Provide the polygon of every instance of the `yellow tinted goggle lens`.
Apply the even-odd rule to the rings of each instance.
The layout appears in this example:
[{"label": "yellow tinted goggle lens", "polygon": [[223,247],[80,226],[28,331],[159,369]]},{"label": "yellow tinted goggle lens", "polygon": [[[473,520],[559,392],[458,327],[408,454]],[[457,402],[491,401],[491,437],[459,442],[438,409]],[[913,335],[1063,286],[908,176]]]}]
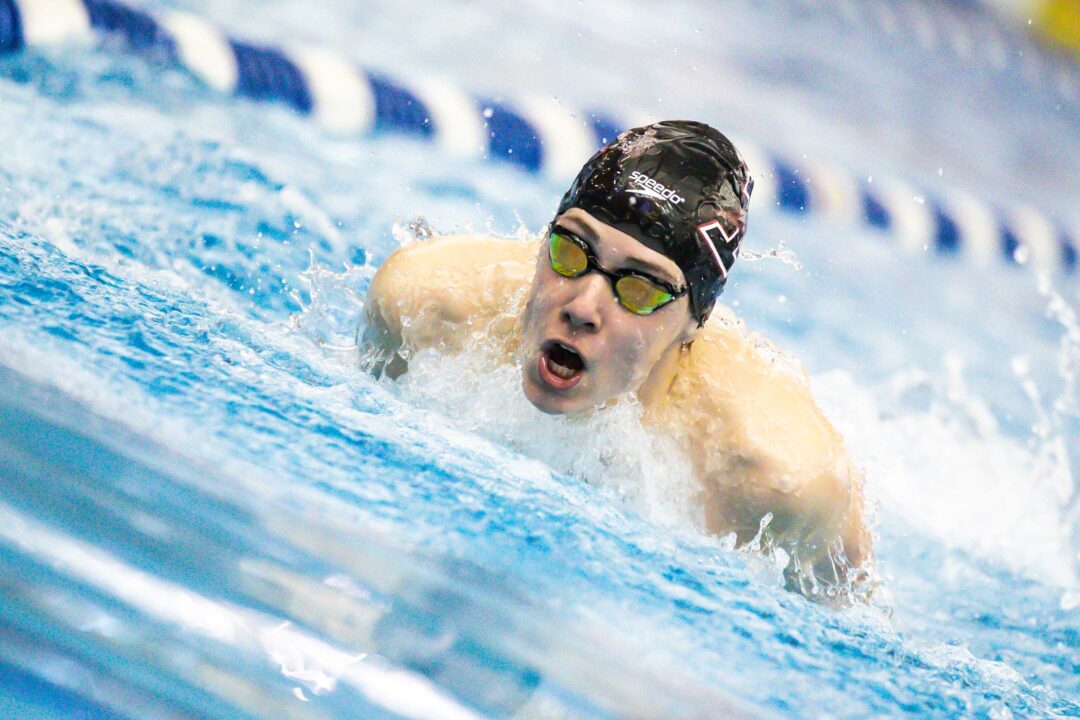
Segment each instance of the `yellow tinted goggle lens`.
[{"label": "yellow tinted goggle lens", "polygon": [[566,277],[575,277],[585,272],[588,266],[588,258],[583,248],[565,235],[553,231],[550,236],[549,245],[549,251],[551,266],[558,273]]},{"label": "yellow tinted goggle lens", "polygon": [[633,312],[640,315],[648,315],[674,298],[671,294],[645,279],[637,276],[629,275],[619,279],[615,286],[616,293],[622,305]]}]

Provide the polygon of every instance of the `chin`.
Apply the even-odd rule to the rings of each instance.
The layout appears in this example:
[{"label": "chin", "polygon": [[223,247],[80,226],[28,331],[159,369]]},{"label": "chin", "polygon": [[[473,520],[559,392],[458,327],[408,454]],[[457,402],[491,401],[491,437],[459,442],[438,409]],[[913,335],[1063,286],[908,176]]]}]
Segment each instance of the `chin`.
[{"label": "chin", "polygon": [[525,371],[522,378],[522,389],[526,397],[537,409],[546,414],[557,415],[572,413],[580,409],[581,400],[577,398],[570,398],[558,395],[544,387],[538,379],[531,376],[529,372]]}]

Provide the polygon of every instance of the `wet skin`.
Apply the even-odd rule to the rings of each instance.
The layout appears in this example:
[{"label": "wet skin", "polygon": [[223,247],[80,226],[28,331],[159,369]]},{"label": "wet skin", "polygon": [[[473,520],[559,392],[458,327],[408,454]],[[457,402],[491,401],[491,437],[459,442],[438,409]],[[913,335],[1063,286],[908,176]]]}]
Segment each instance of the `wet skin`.
[{"label": "wet skin", "polygon": [[[552,269],[545,244],[541,246],[521,323],[521,345],[524,394],[538,409],[551,414],[574,413],[598,406],[630,391],[651,390],[670,380],[678,353],[699,334],[698,324],[690,315],[687,295],[683,295],[648,315],[637,315],[620,304],[607,277],[596,271],[574,278],[566,278]],[[636,241],[633,237],[598,221],[583,210],[572,208],[555,220],[557,225],[576,234],[591,247],[602,267],[610,271],[633,270],[653,277],[677,288],[685,287],[685,278],[675,262]],[[579,354],[583,367],[568,379],[551,372],[550,349],[556,342]]]},{"label": "wet skin", "polygon": [[[690,315],[685,294],[647,316],[636,315],[618,303],[609,279],[597,271],[569,279],[551,269],[547,242],[529,243],[479,236],[450,236],[413,243],[392,254],[377,272],[368,291],[362,348],[375,360],[368,367],[393,378],[407,371],[409,354],[428,347],[447,355],[469,350],[478,337],[521,367],[523,392],[538,409],[555,415],[588,412],[636,393],[644,411],[644,430],[669,434],[687,449],[693,462],[708,531],[719,534],[736,533],[740,544],[753,538],[765,513],[774,516],[770,528],[777,542],[789,550],[799,547],[803,564],[822,568],[822,580],[832,570],[826,547],[839,539],[849,560],[864,567],[872,563],[871,540],[865,524],[860,474],[848,458],[842,439],[822,413],[811,395],[805,373],[797,362],[779,359],[773,346],[744,328],[729,310],[718,305],[703,329]],[[679,288],[686,282],[674,262],[575,208],[555,220],[590,245],[601,267],[609,271],[636,270]],[[557,342],[577,352],[578,358],[554,347]]]}]

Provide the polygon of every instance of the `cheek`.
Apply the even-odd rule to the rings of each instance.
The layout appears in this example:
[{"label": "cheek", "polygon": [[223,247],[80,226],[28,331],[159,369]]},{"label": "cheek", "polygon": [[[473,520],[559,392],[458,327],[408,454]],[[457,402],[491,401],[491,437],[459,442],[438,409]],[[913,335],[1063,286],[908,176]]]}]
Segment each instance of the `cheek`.
[{"label": "cheek", "polygon": [[534,278],[529,291],[523,315],[523,329],[526,333],[534,331],[542,324],[542,320],[552,303],[552,294],[543,277],[543,271],[539,270]]},{"label": "cheek", "polygon": [[645,330],[625,324],[621,327],[613,328],[607,339],[606,347],[608,355],[606,366],[610,371],[610,376],[613,383],[624,386],[624,389],[633,389],[645,378],[653,363],[649,333]]},{"label": "cheek", "polygon": [[639,324],[625,333],[621,344],[621,350],[618,354],[617,361],[628,375],[632,377],[632,383],[642,383],[673,340],[666,326],[658,324],[643,325]]}]

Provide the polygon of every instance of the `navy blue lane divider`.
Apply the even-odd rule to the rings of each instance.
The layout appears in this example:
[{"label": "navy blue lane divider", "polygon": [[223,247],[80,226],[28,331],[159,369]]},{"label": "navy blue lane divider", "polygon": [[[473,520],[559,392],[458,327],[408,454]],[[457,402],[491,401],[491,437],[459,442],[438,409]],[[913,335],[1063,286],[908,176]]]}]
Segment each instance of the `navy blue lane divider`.
[{"label": "navy blue lane divider", "polygon": [[230,44],[235,58],[237,69],[237,94],[257,100],[274,100],[282,102],[305,114],[310,113],[314,104],[306,82],[301,72],[293,62],[283,54],[275,49],[258,47],[231,39]]},{"label": "navy blue lane divider", "polygon": [[[537,130],[507,106],[493,101],[485,102],[484,116],[488,119],[489,140],[488,147],[491,156],[515,163],[532,172],[541,170],[542,150]],[[581,159],[583,164],[587,157]]]},{"label": "navy blue lane divider", "polygon": [[159,51],[168,58],[176,60],[176,49],[172,39],[151,16],[141,11],[110,0],[84,0],[91,27],[109,33],[114,33],[122,37],[132,49],[144,51]]},{"label": "navy blue lane divider", "polygon": [[367,78],[374,96],[376,127],[380,129],[396,130],[429,138],[434,132],[430,111],[414,93],[378,73],[368,71]]},{"label": "navy blue lane divider", "polygon": [[1077,272],[1080,261],[1080,252],[1078,252],[1077,246],[1071,242],[1068,236],[1064,232],[1061,236],[1060,241],[1062,248],[1062,267],[1065,272],[1070,274]]},{"label": "navy blue lane divider", "polygon": [[593,114],[591,121],[593,129],[599,139],[601,145],[606,144],[615,138],[622,129],[618,123],[604,116]]},{"label": "navy blue lane divider", "polygon": [[782,160],[774,159],[774,165],[778,197],[778,203],[780,207],[789,211],[799,213],[809,212],[811,203],[810,198],[811,194],[807,184],[802,181],[796,169]]},{"label": "navy blue lane divider", "polygon": [[864,190],[861,195],[863,216],[867,224],[884,231],[888,231],[891,226],[891,220],[885,206],[871,193]]},{"label": "navy blue lane divider", "polygon": [[960,251],[960,234],[957,225],[946,213],[940,205],[935,204],[933,208],[933,215],[936,225],[936,230],[934,240],[935,247],[941,254],[954,254]]},{"label": "navy blue lane divider", "polygon": [[[254,45],[231,37],[201,17],[175,12],[154,16],[114,0],[0,0],[0,54],[97,32],[122,39],[131,51],[182,65],[195,77],[218,90],[248,98],[280,102],[338,132],[398,131],[429,140],[460,156],[506,161],[566,184],[595,149],[614,138],[624,125],[603,114],[573,112],[559,105],[522,97],[496,101],[473,98],[450,85],[402,82],[323,51],[284,49]],[[985,264],[996,256],[1012,263],[1069,273],[1077,273],[1080,226],[1068,231],[1031,208],[1003,211],[957,191],[934,196],[893,180],[863,181],[864,175],[834,170],[823,163],[761,150],[743,139],[737,143],[755,178],[754,207],[858,223],[893,236],[902,246],[917,251],[929,249],[944,257],[965,255]]]},{"label": "navy blue lane divider", "polygon": [[13,0],[0,0],[0,53],[15,51],[21,48],[23,43],[21,22],[18,9]]}]

